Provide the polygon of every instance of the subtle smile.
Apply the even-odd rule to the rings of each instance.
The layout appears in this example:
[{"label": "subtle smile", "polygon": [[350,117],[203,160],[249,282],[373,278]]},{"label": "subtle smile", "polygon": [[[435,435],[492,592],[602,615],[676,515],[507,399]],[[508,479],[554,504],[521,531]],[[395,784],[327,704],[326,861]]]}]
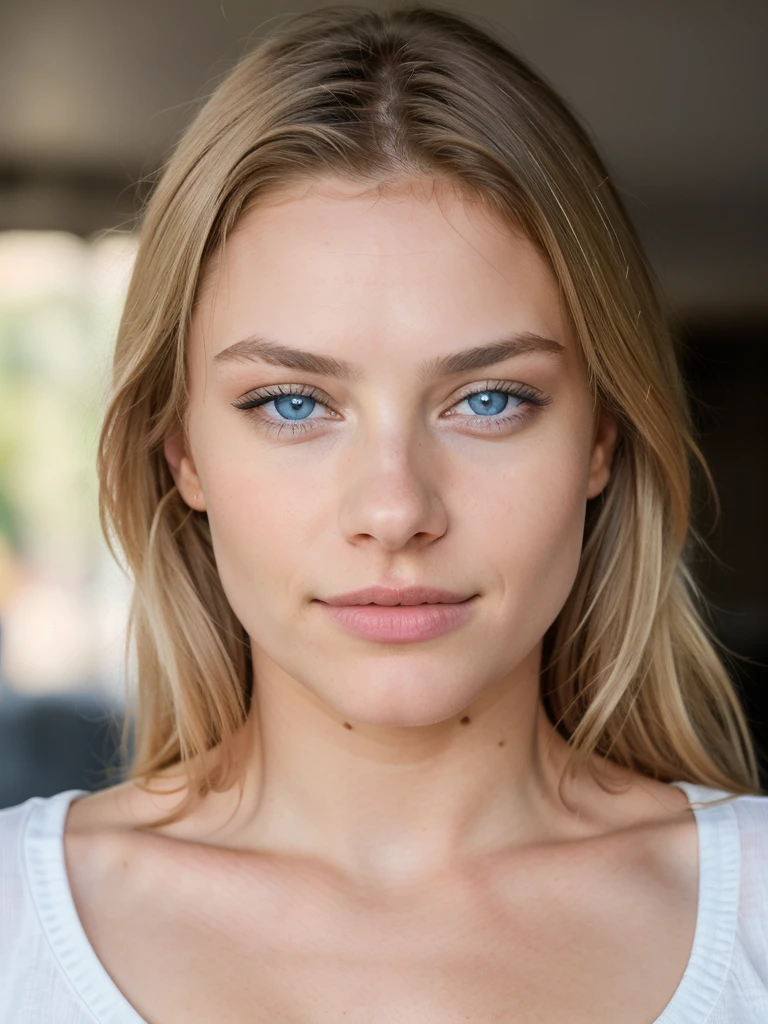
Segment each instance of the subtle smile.
[{"label": "subtle smile", "polygon": [[334,605],[318,602],[344,631],[365,639],[388,643],[403,643],[429,640],[444,635],[465,622],[471,615],[476,602],[476,595],[461,601],[449,603],[426,603],[407,605],[354,604]]}]

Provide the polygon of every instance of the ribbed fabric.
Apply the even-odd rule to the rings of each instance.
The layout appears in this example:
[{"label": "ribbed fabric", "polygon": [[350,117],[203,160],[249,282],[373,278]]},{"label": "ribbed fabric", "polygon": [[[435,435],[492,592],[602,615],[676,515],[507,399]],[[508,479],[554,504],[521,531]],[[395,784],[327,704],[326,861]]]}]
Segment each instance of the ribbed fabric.
[{"label": "ribbed fabric", "polygon": [[[15,807],[0,811],[0,1024],[147,1024],[112,981],[93,950],[77,915],[66,872],[63,841],[64,824],[70,803],[86,791],[69,790],[48,798],[33,798]],[[720,807],[693,807],[698,827],[699,867],[699,899],[693,944],[686,970],[672,998],[654,1024],[762,1024],[768,1023],[768,797],[739,797]],[[727,793],[684,782],[675,783],[695,805],[717,799]]]},{"label": "ribbed fabric", "polygon": [[64,823],[70,802],[84,791],[72,790],[48,800],[38,799],[28,818],[23,847],[29,886],[34,906],[52,953],[71,987],[91,1014],[88,1018],[103,1024],[146,1024],[120,992],[100,962],[88,940],[77,913],[66,872],[63,842]]},{"label": "ribbed fabric", "polygon": [[[693,810],[698,826],[699,874],[697,919],[692,949],[685,972],[670,1002],[654,1024],[700,1024],[708,1020],[722,993],[732,960],[738,924],[740,877],[740,844],[738,824],[732,802],[720,806]],[[705,802],[728,796],[726,792],[677,781],[676,786],[683,789],[691,803]],[[743,1018],[725,1016],[724,1021],[737,1021]],[[762,842],[768,847],[765,834]],[[763,950],[764,960],[768,951]]]}]

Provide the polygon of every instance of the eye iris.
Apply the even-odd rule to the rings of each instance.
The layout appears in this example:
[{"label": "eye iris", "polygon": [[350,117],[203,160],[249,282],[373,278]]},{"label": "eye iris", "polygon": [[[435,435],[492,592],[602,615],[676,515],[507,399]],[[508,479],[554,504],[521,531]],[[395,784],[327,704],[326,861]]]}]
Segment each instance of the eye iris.
[{"label": "eye iris", "polygon": [[314,399],[307,396],[291,395],[284,395],[274,400],[275,407],[279,413],[289,419],[299,420],[305,418],[311,413],[315,403]]},{"label": "eye iris", "polygon": [[498,414],[506,408],[508,401],[511,396],[505,392],[497,391],[487,391],[469,396],[467,400],[474,413],[482,415]]},{"label": "eye iris", "polygon": [[[506,392],[498,390],[489,390],[469,395],[466,400],[474,413],[485,416],[496,415],[504,410],[512,399],[518,405],[522,400]],[[275,408],[281,416],[294,421],[307,418],[311,413],[316,403],[316,399],[306,396],[289,394],[281,396],[272,400]]]}]

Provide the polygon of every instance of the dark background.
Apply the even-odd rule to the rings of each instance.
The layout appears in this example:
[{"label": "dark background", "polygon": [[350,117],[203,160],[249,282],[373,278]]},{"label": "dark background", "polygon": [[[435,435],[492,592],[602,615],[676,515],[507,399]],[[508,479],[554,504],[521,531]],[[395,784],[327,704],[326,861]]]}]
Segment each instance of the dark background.
[{"label": "dark background", "polygon": [[[756,0],[524,0],[445,5],[471,14],[532,62],[575,108],[590,129],[641,232],[673,318],[703,450],[709,462],[722,505],[719,521],[701,492],[696,522],[713,554],[697,566],[716,633],[737,656],[731,661],[760,750],[768,757],[766,548],[768,435],[766,414],[768,163],[765,129],[768,5]],[[146,179],[160,164],[199,105],[235,61],[277,17],[321,5],[225,0],[29,0],[4,2],[0,18],[0,229],[57,229],[87,236],[104,229],[130,226],[147,189]],[[110,711],[88,697],[25,698],[0,688],[0,806],[73,787],[96,788],[106,781],[100,766],[113,754],[115,734],[108,721]]]}]

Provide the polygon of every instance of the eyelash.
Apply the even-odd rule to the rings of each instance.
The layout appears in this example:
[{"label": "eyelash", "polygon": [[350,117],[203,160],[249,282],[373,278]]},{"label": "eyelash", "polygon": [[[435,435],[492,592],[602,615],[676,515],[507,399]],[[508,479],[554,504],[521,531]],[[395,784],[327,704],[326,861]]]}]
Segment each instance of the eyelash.
[{"label": "eyelash", "polygon": [[[309,420],[273,422],[254,411],[283,396],[292,395],[311,398],[335,413],[325,395],[317,389],[307,385],[279,385],[250,392],[231,404],[237,409],[247,412],[253,412],[260,427],[273,436],[279,436],[287,427],[291,428],[291,435],[295,436],[315,429]],[[530,415],[533,408],[541,408],[553,401],[528,385],[502,381],[487,381],[481,386],[476,386],[459,397],[455,405],[478,394],[501,392],[521,400],[521,405],[515,408],[530,407],[526,412],[503,416],[482,416],[478,415],[463,417],[482,429],[501,430],[508,423],[525,419]]]}]

